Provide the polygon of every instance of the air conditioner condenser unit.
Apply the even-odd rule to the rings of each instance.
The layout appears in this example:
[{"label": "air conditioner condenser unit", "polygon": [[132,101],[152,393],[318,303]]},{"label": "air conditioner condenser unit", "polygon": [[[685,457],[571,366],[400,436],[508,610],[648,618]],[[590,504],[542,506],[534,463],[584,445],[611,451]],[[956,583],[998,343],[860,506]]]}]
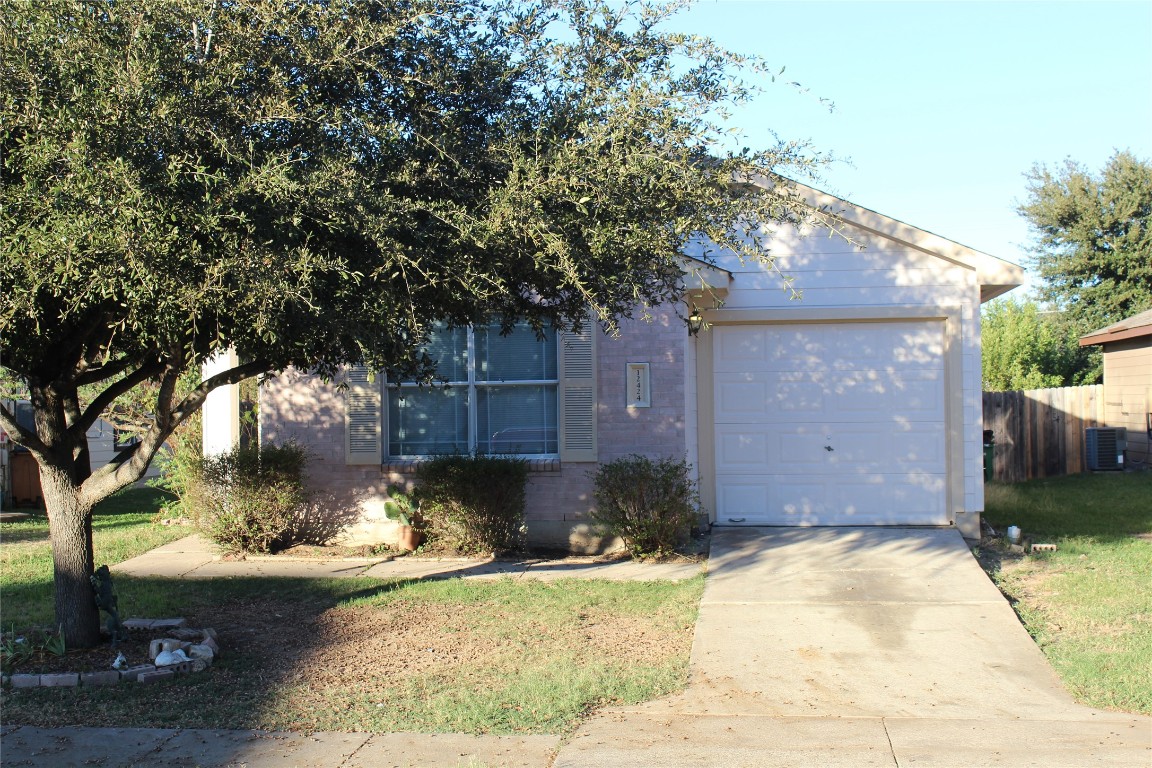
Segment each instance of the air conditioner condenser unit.
[{"label": "air conditioner condenser unit", "polygon": [[1086,429],[1085,441],[1087,467],[1089,471],[1118,471],[1124,469],[1124,456],[1127,445],[1126,434],[1126,428],[1120,427],[1098,427]]}]

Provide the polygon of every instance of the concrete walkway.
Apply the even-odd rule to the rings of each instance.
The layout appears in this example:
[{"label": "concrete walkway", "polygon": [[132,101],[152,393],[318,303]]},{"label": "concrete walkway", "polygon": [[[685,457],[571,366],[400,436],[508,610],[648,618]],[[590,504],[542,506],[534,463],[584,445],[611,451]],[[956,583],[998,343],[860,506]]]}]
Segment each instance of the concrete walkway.
[{"label": "concrete walkway", "polygon": [[[602,711],[562,745],[559,737],[488,737],[400,734],[275,734],[228,731],[3,727],[3,766],[316,766],[423,766],[601,768],[630,766],[756,768],[934,766],[938,768],[1013,767],[1152,766],[1152,719],[1083,708],[1072,701],[1010,608],[973,559],[963,539],[952,529],[715,529],[708,575],[693,646],[690,684],[684,693],[639,706]],[[223,562],[194,539],[186,539],[117,566],[120,573],[192,577],[286,575],[446,577],[593,575],[603,578],[676,578],[652,566],[572,560],[568,565],[438,562],[403,558],[390,563],[297,561],[297,566],[259,561]],[[692,576],[698,566],[675,566]]]},{"label": "concrete walkway", "polygon": [[1079,707],[1070,697],[1003,597],[987,578],[956,531],[935,529],[729,529],[714,529],[708,576],[691,657],[692,680],[685,693],[641,706],[604,711],[586,723],[560,751],[554,768],[603,768],[623,766],[723,766],[727,768],[909,766],[1031,766],[1079,768],[1096,765],[1152,767],[1152,719]]},{"label": "concrete walkway", "polygon": [[233,561],[221,559],[218,548],[203,536],[191,535],[111,567],[113,574],[147,577],[209,578],[264,577],[360,577],[416,579],[435,578],[536,578],[548,580],[564,578],[593,578],[615,580],[681,580],[697,576],[705,567],[699,563],[640,563],[627,559],[609,560],[587,557],[575,557],[553,560],[531,560],[517,561],[410,557],[352,558],[325,560],[312,558],[256,557]]}]

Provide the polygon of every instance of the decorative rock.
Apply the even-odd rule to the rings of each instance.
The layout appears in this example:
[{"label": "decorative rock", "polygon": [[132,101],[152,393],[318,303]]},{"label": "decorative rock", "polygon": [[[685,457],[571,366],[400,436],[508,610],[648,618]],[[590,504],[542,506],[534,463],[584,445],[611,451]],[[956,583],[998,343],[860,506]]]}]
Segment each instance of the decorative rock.
[{"label": "decorative rock", "polygon": [[154,662],[157,667],[161,667],[179,664],[190,660],[183,650],[177,648],[174,650],[166,650],[162,651],[155,657]]},{"label": "decorative rock", "polygon": [[149,655],[154,661],[161,652],[170,652],[182,649],[189,644],[174,638],[163,638],[151,641],[149,648]]},{"label": "decorative rock", "polygon": [[13,674],[10,680],[12,688],[26,688],[39,687],[41,683],[41,676],[30,674]]},{"label": "decorative rock", "polygon": [[205,639],[210,639],[214,642],[218,642],[218,635],[215,629],[211,628],[206,628],[201,631]]},{"label": "decorative rock", "polygon": [[171,669],[154,669],[156,670],[142,672],[137,678],[137,682],[147,684],[161,681],[175,676],[175,672]]},{"label": "decorative rock", "polygon": [[210,649],[216,657],[220,655],[220,648],[214,636],[209,636],[206,630],[203,638],[199,644],[202,645]]},{"label": "decorative rock", "polygon": [[80,678],[82,686],[106,686],[119,684],[120,678],[120,672],[113,670],[105,671],[81,673]]},{"label": "decorative rock", "polygon": [[191,665],[191,672],[200,672],[210,666],[210,661],[200,658],[192,660]]},{"label": "decorative rock", "polygon": [[140,675],[149,672],[156,671],[156,667],[151,664],[144,664],[130,667],[120,671],[120,677],[122,681],[137,681]]},{"label": "decorative rock", "polygon": [[215,655],[211,647],[205,644],[191,645],[187,652],[188,656],[194,660],[201,659],[207,661],[210,665],[213,660]]},{"label": "decorative rock", "polygon": [[203,633],[200,630],[188,628],[182,628],[171,632],[172,637],[176,638],[182,641],[189,642],[198,642],[201,638]]},{"label": "decorative rock", "polygon": [[60,673],[56,674],[44,674],[40,676],[40,685],[43,687],[76,687],[79,683],[80,673]]}]

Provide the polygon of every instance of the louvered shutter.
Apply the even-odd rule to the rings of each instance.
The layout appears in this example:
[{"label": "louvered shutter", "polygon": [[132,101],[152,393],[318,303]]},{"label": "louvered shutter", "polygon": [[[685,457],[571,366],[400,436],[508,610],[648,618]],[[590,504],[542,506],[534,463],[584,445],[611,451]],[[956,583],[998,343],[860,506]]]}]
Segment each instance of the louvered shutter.
[{"label": "louvered shutter", "polygon": [[382,438],[381,385],[379,380],[373,380],[368,369],[362,366],[353,366],[348,370],[347,377],[348,386],[345,395],[346,465],[378,465],[382,463]]},{"label": "louvered shutter", "polygon": [[597,458],[596,433],[596,388],[595,325],[590,323],[578,334],[563,332],[559,333],[559,379],[560,457],[562,462],[595,462]]}]

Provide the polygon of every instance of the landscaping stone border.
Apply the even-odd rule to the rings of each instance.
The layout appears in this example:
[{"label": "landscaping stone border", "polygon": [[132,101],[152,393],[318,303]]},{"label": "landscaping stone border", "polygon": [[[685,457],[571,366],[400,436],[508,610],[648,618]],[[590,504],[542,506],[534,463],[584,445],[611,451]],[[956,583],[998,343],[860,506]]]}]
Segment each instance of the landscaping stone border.
[{"label": "landscaping stone border", "polygon": [[198,672],[210,666],[219,652],[216,632],[213,628],[198,629],[188,628],[184,618],[165,619],[128,619],[121,623],[129,632],[166,632],[169,636],[151,641],[150,656],[155,659],[159,651],[179,648],[186,651],[191,648],[208,649],[207,653],[202,650],[195,652],[191,660],[168,665],[142,664],[118,670],[40,674],[16,674],[4,676],[0,684],[15,689],[46,687],[111,686],[126,682],[151,683],[169,679],[176,675]]}]

